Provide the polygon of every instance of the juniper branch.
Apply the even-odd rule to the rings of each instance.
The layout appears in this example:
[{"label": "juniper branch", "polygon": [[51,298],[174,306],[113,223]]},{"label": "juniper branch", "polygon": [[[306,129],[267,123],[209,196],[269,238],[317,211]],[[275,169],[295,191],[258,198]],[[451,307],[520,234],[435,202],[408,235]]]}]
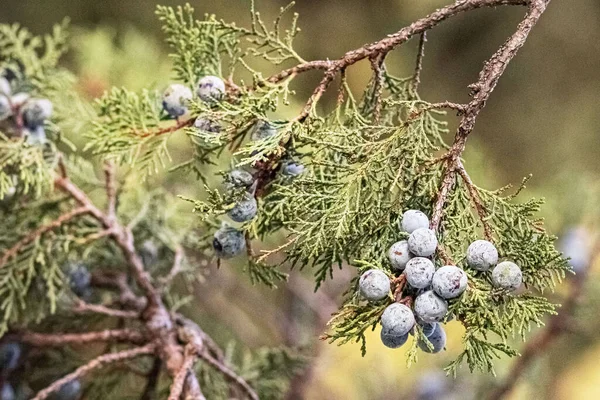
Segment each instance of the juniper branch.
[{"label": "juniper branch", "polygon": [[95,332],[75,333],[60,333],[50,334],[30,332],[23,332],[18,335],[20,341],[35,346],[59,346],[73,344],[79,345],[96,342],[128,342],[136,344],[141,344],[147,341],[145,336],[138,331],[127,329],[122,329],[118,330],[107,330]]}]

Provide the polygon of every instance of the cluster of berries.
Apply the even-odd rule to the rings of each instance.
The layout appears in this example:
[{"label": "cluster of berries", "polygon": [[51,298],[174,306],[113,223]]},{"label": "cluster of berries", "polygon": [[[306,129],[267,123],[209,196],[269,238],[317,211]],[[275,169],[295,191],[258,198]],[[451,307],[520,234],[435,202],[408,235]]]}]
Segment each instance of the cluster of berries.
[{"label": "cluster of berries", "polygon": [[[0,345],[0,373],[2,382],[0,392],[0,400],[14,400],[18,398],[30,398],[31,390],[25,385],[20,385],[10,377],[19,366],[21,362],[23,350],[21,344],[8,341]],[[81,385],[79,380],[73,380],[64,385],[57,391],[48,397],[51,400],[78,400],[81,396]],[[18,390],[14,390],[16,386]]]},{"label": "cluster of berries", "polygon": [[51,117],[53,110],[53,105],[49,100],[45,99],[31,98],[29,94],[24,92],[13,93],[13,86],[9,80],[4,77],[0,74],[0,130],[12,137],[25,137],[28,143],[35,145],[42,145],[47,142],[46,134],[44,126],[45,122]]},{"label": "cluster of berries", "polygon": [[[423,351],[437,353],[445,347],[446,334],[440,322],[447,320],[449,301],[458,298],[467,288],[468,278],[463,269],[453,265],[446,265],[437,269],[431,259],[435,252],[438,244],[435,232],[429,228],[429,219],[423,212],[416,210],[408,210],[403,215],[400,228],[409,234],[408,240],[404,240],[394,243],[388,251],[388,257],[393,270],[402,274],[411,294],[410,299],[414,298],[413,310],[408,305],[412,301],[395,302],[386,308],[381,317],[381,340],[387,347],[394,348],[402,346],[408,339],[409,333],[414,333],[414,326],[418,324],[428,343],[420,339],[418,345]],[[518,266],[511,261],[504,261],[498,264],[498,252],[493,244],[484,240],[477,240],[468,246],[466,261],[469,267],[478,271],[487,271],[494,266],[491,277],[494,286],[506,290],[515,290],[522,284],[522,275]],[[359,291],[363,298],[370,301],[379,301],[389,296],[392,282],[387,274],[381,270],[372,269],[363,273],[359,280]]]}]

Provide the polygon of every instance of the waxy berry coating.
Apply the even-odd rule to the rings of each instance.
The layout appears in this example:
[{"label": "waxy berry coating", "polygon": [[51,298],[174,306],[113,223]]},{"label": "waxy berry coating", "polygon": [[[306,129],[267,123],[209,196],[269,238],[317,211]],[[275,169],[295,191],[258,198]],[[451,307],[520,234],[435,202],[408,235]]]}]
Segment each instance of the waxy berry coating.
[{"label": "waxy berry coating", "polygon": [[428,287],[430,285],[435,272],[435,267],[432,261],[423,257],[414,257],[407,262],[404,272],[407,281],[410,286],[414,288],[421,289]]},{"label": "waxy berry coating", "polygon": [[522,274],[521,270],[518,265],[509,261],[505,261],[500,263],[493,269],[492,274],[492,281],[495,286],[504,289],[508,290],[513,291],[517,289],[521,286],[522,280]]},{"label": "waxy berry coating", "polygon": [[251,133],[251,140],[261,140],[270,137],[274,136],[277,132],[276,128],[268,121],[263,120],[259,120],[253,127]]},{"label": "waxy berry coating", "polygon": [[193,95],[191,90],[188,87],[181,84],[170,84],[163,94],[162,103],[163,108],[171,117],[178,117],[183,115],[188,112],[187,102],[192,99]]},{"label": "waxy berry coating", "polygon": [[444,329],[441,324],[437,324],[433,333],[426,338],[432,347],[430,350],[428,343],[421,339],[418,343],[419,347],[425,352],[430,353],[437,353],[443,350],[445,347],[447,339],[446,333]]},{"label": "waxy berry coating", "polygon": [[230,258],[242,253],[246,246],[244,233],[232,227],[224,226],[215,232],[213,240],[213,247],[218,257],[223,258]]},{"label": "waxy berry coating", "polygon": [[491,242],[484,240],[477,240],[469,245],[466,256],[467,263],[470,267],[479,271],[487,271],[498,262],[498,253],[496,247]]},{"label": "waxy berry coating", "polygon": [[305,167],[302,164],[290,161],[285,163],[282,168],[282,171],[284,175],[294,177],[300,175],[305,171]]},{"label": "waxy berry coating", "polygon": [[221,127],[219,123],[200,116],[195,119],[194,123],[194,127],[200,132],[215,133],[220,133]]},{"label": "waxy berry coating", "polygon": [[370,301],[375,301],[380,300],[386,297],[390,290],[390,281],[388,276],[383,271],[375,269],[371,269],[362,274],[359,280],[359,292],[364,298]]},{"label": "waxy berry coating", "polygon": [[401,271],[405,269],[407,263],[413,256],[409,250],[408,243],[406,240],[402,240],[393,244],[388,251],[388,258],[391,264],[393,269],[397,271]]},{"label": "waxy berry coating", "polygon": [[409,250],[416,256],[424,257],[428,257],[434,254],[438,243],[437,238],[434,231],[430,229],[426,228],[418,228],[410,234],[408,241]]},{"label": "waxy berry coating", "polygon": [[382,328],[380,335],[381,340],[384,345],[389,348],[395,349],[400,347],[406,343],[408,339],[408,334],[402,335],[396,335],[389,333],[386,329]]},{"label": "waxy berry coating", "polygon": [[442,321],[446,315],[448,310],[448,305],[447,301],[440,297],[434,291],[430,290],[417,296],[415,300],[414,307],[415,313],[420,320],[424,322],[430,323]]},{"label": "waxy berry coating", "polygon": [[438,269],[433,276],[432,285],[434,291],[441,297],[445,299],[451,299],[459,296],[467,289],[468,278],[464,271],[458,267],[449,265],[450,266],[444,266]]},{"label": "waxy berry coating", "polygon": [[232,209],[228,213],[229,217],[236,222],[242,223],[250,220],[256,216],[258,208],[256,198],[247,192],[242,199],[238,201]]},{"label": "waxy berry coating", "polygon": [[206,102],[210,102],[220,100],[225,92],[225,86],[224,81],[220,78],[216,76],[205,76],[199,80],[196,91],[200,99]]},{"label": "waxy berry coating", "polygon": [[43,125],[46,120],[52,115],[53,109],[53,105],[49,100],[45,99],[31,99],[26,102],[22,109],[23,122],[28,128],[33,129]]},{"label": "waxy berry coating", "polygon": [[381,317],[381,322],[382,328],[387,334],[395,336],[402,336],[408,334],[413,327],[415,323],[414,315],[411,309],[405,305],[400,303],[393,303],[385,309]]},{"label": "waxy berry coating", "polygon": [[409,234],[420,228],[429,228],[429,220],[427,216],[423,212],[416,210],[407,210],[403,215],[401,223],[401,229]]},{"label": "waxy berry coating", "polygon": [[254,182],[254,177],[248,172],[244,170],[240,169],[236,169],[231,171],[228,175],[225,180],[225,189],[230,190],[236,188],[249,188]]}]

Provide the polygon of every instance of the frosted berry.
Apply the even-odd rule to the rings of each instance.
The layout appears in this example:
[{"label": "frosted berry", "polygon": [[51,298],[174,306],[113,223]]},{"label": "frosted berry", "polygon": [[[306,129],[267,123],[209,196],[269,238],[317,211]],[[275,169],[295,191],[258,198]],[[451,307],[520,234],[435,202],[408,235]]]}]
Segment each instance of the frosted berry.
[{"label": "frosted berry", "polygon": [[219,123],[215,121],[205,118],[201,117],[197,117],[194,122],[194,126],[199,132],[208,133],[220,133],[221,127]]},{"label": "frosted berry", "polygon": [[240,223],[248,221],[255,217],[258,209],[257,202],[254,196],[248,193],[246,193],[242,199],[238,201],[232,209],[228,213],[229,217],[234,221]]},{"label": "frosted berry", "polygon": [[30,95],[26,93],[22,92],[18,93],[17,93],[12,96],[11,95],[10,102],[11,102],[13,107],[15,108],[19,108],[23,107],[26,102],[30,99]]},{"label": "frosted berry", "polygon": [[251,130],[251,140],[261,140],[276,135],[277,131],[276,129],[270,122],[262,120],[258,120]]},{"label": "frosted berry", "polygon": [[446,333],[444,329],[441,324],[437,324],[434,331],[431,335],[426,338],[433,348],[430,349],[428,343],[421,339],[419,340],[418,344],[421,349],[425,352],[430,353],[438,353],[444,349],[447,341]]},{"label": "frosted berry", "polygon": [[49,119],[52,114],[53,110],[53,105],[49,100],[45,99],[32,99],[27,101],[23,107],[22,110],[23,121],[25,125],[31,129],[34,129],[38,127],[43,125],[46,120]]},{"label": "frosted berry", "polygon": [[498,262],[498,253],[496,247],[491,242],[484,240],[477,240],[470,244],[467,250],[466,259],[467,259],[467,263],[470,267],[479,271],[487,271]]},{"label": "frosted berry", "polygon": [[15,369],[18,365],[22,352],[20,344],[13,342],[4,342],[0,347],[0,371],[11,371]]},{"label": "frosted berry", "polygon": [[244,233],[232,227],[224,226],[215,232],[213,242],[213,247],[218,257],[223,258],[230,258],[240,254],[245,249],[246,245]]},{"label": "frosted berry", "polygon": [[25,138],[27,143],[33,146],[41,146],[48,142],[45,130],[43,126],[40,125],[35,127],[30,128],[26,128],[23,130]]},{"label": "frosted berry", "polygon": [[359,280],[359,292],[364,298],[370,301],[375,301],[380,300],[386,297],[390,290],[390,281],[388,276],[383,271],[375,269],[371,269],[362,274]]},{"label": "frosted berry", "polygon": [[466,273],[458,267],[449,265],[450,266],[444,266],[438,269],[433,276],[432,287],[436,294],[445,299],[450,299],[458,297],[464,292],[467,287],[468,279]]},{"label": "frosted berry", "polygon": [[407,263],[413,256],[409,251],[408,243],[406,240],[402,240],[393,244],[388,251],[388,257],[392,266],[393,270],[401,271],[405,269]]},{"label": "frosted berry", "polygon": [[79,380],[75,379],[61,386],[60,389],[48,397],[48,399],[53,400],[78,400],[81,396],[81,384]]},{"label": "frosted berry", "polygon": [[240,169],[236,169],[231,171],[225,179],[225,189],[230,190],[236,188],[249,188],[254,182],[254,177],[248,172],[244,170]]},{"label": "frosted berry", "polygon": [[381,340],[384,345],[389,348],[395,349],[400,347],[406,343],[408,339],[408,334],[400,335],[396,335],[389,333],[389,331],[383,328],[382,329],[380,335]]},{"label": "frosted berry", "polygon": [[201,100],[208,102],[220,100],[225,92],[225,86],[224,82],[221,78],[214,76],[205,76],[199,80],[196,91]]},{"label": "frosted berry", "polygon": [[410,286],[414,288],[421,289],[428,287],[430,285],[435,272],[435,267],[432,261],[423,257],[414,257],[407,262],[404,272],[407,281]]},{"label": "frosted berry", "polygon": [[426,228],[418,228],[410,234],[408,241],[409,251],[415,255],[415,256],[426,257],[430,256],[434,254],[438,243],[437,238],[434,231],[430,229]]},{"label": "frosted berry", "polygon": [[407,210],[403,215],[401,223],[401,229],[409,234],[420,228],[429,228],[429,220],[427,216],[423,212],[416,210]]},{"label": "frosted berry", "polygon": [[8,98],[9,97],[3,96],[5,95],[0,94],[0,121],[5,119],[11,116],[12,114],[12,110],[10,102]]},{"label": "frosted berry", "polygon": [[492,274],[492,281],[494,286],[505,289],[513,291],[519,288],[522,282],[522,274],[521,270],[518,265],[509,261],[505,261],[500,263],[493,269]]},{"label": "frosted berry", "polygon": [[6,78],[0,76],[0,95],[4,94],[5,95],[10,95],[11,93],[11,86],[9,82]]},{"label": "frosted berry", "polygon": [[569,229],[560,242],[560,249],[565,257],[569,259],[569,263],[575,272],[578,273],[584,272],[588,267],[590,263],[591,256],[590,233],[583,227]]},{"label": "frosted berry", "polygon": [[187,102],[193,98],[192,91],[187,86],[180,84],[170,84],[163,94],[162,101],[163,109],[172,117],[178,117],[184,115],[188,110]]},{"label": "frosted berry", "polygon": [[158,248],[155,243],[151,240],[147,240],[142,243],[142,246],[138,252],[145,266],[149,267],[155,264],[158,260],[158,252],[159,254]]},{"label": "frosted berry", "polygon": [[395,336],[400,336],[408,334],[413,327],[415,323],[414,315],[411,309],[405,305],[400,303],[393,303],[385,309],[381,317],[381,322],[382,328],[387,334]]},{"label": "frosted berry", "polygon": [[2,389],[0,391],[0,400],[15,400],[16,397],[15,392],[12,386],[7,382],[6,382],[2,385]]},{"label": "frosted berry", "polygon": [[86,266],[80,264],[72,264],[68,266],[68,270],[69,285],[73,293],[80,297],[88,297],[90,290],[91,279],[91,275]]},{"label": "frosted berry", "polygon": [[300,175],[305,171],[305,167],[302,164],[291,161],[287,162],[283,165],[282,171],[284,175],[294,177]]},{"label": "frosted berry", "polygon": [[447,313],[448,309],[448,305],[447,301],[440,297],[433,291],[429,290],[417,296],[414,305],[414,309],[415,313],[420,320],[424,322],[430,323],[442,321]]}]

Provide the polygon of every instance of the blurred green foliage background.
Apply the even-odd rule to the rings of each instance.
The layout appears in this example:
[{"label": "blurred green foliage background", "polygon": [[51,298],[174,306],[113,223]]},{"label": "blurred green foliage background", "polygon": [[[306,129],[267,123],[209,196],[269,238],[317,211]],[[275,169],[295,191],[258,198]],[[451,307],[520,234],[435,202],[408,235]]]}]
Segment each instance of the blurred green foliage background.
[{"label": "blurred green foliage background", "polygon": [[[600,212],[600,2],[596,0],[553,1],[523,49],[509,67],[479,119],[466,154],[467,165],[478,185],[493,189],[511,182],[517,185],[525,175],[534,174],[524,195],[548,198],[542,214],[551,232],[559,235],[574,226],[586,226],[591,242],[597,235]],[[357,345],[336,346],[317,342],[328,315],[334,310],[354,270],[338,271],[335,280],[313,295],[308,271],[292,274],[289,286],[273,291],[251,287],[247,279],[228,266],[217,270],[214,266],[200,266],[210,284],[197,288],[194,301],[187,307],[222,344],[234,337],[252,346],[285,344],[301,347],[306,354],[315,356],[307,374],[294,382],[289,398],[332,399],[425,399],[419,391],[423,378],[427,387],[443,383],[448,398],[481,398],[504,374],[514,360],[498,361],[498,378],[472,375],[465,368],[456,382],[437,375],[460,349],[461,326],[450,324],[448,351],[442,355],[421,355],[419,364],[407,370],[403,350],[391,351],[380,345],[377,332],[372,334],[366,357],[361,358]],[[0,22],[19,23],[41,34],[68,15],[72,21],[72,50],[63,62],[80,77],[80,90],[92,99],[113,85],[133,88],[164,87],[170,79],[170,63],[155,14],[155,1],[89,0],[3,0],[0,4]],[[475,80],[483,62],[511,34],[525,11],[521,8],[502,8],[471,11],[443,24],[429,33],[420,96],[429,101],[467,101],[467,85]],[[295,10],[300,13],[301,32],[296,49],[306,59],[337,58],[346,51],[383,37],[451,0],[298,0]],[[541,356],[525,374],[510,398],[593,399],[600,397],[597,360],[600,355],[599,323],[600,289],[593,269],[576,319],[567,321],[572,328]],[[192,1],[199,15],[206,12],[241,24],[249,22],[249,1],[219,0],[208,2]],[[399,76],[413,73],[416,42],[412,42],[391,54],[386,65]],[[348,73],[351,86],[360,91],[370,76],[369,63],[362,63]],[[316,74],[300,78],[296,86],[299,106],[321,78]],[[167,184],[175,194],[196,191],[171,177],[157,176],[153,181]],[[286,0],[258,1],[257,8],[270,20]],[[552,297],[558,302],[568,293],[567,282]],[[160,4],[176,5],[181,3],[169,0]],[[452,127],[457,118],[448,116]]]}]

